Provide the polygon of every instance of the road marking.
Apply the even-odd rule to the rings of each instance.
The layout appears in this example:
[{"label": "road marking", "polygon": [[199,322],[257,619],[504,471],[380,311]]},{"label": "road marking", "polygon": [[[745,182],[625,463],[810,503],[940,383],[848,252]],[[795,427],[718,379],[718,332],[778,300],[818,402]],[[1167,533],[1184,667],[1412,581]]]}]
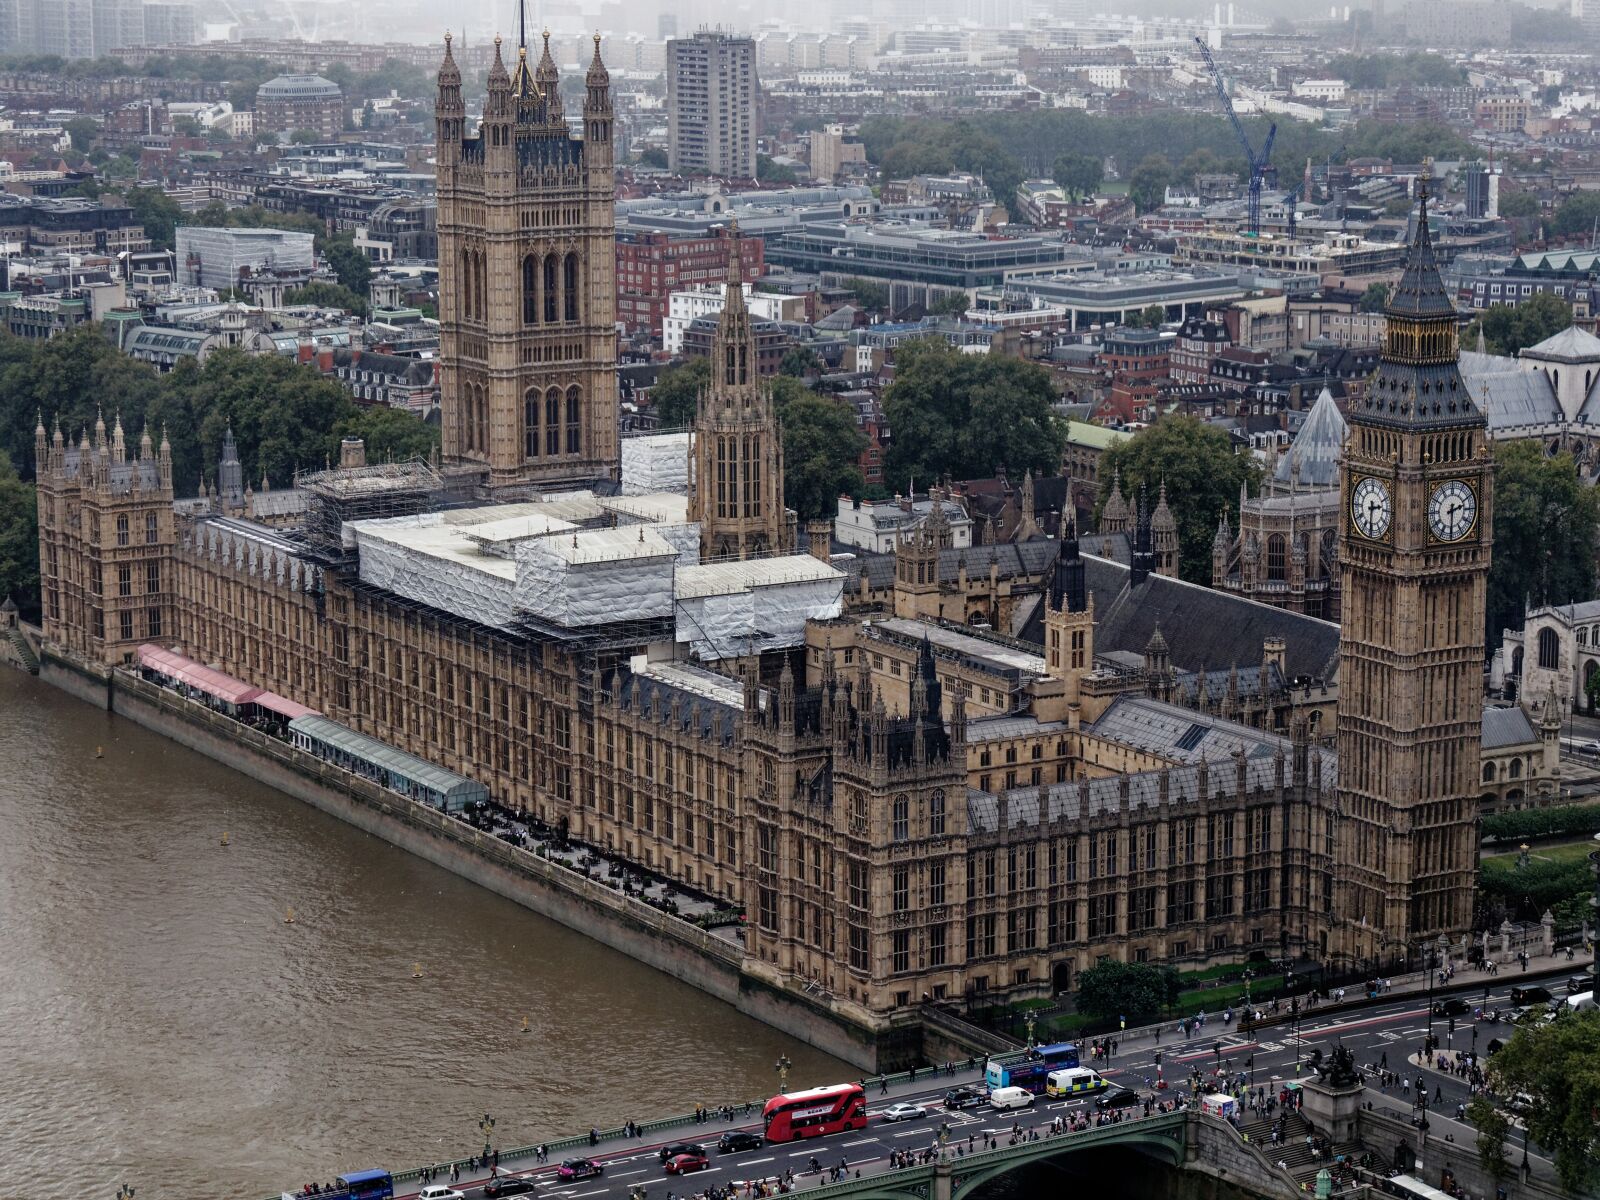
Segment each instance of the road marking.
[{"label": "road marking", "polygon": [[642,1167],[636,1170],[625,1172],[613,1172],[611,1178],[625,1178],[633,1175],[644,1174],[647,1169]]},{"label": "road marking", "polygon": [[862,1145],[875,1144],[876,1139],[870,1138],[866,1138],[844,1143],[843,1146],[857,1146]]},{"label": "road marking", "polygon": [[911,1129],[895,1133],[891,1136],[897,1138],[921,1136],[928,1132],[924,1129]]},{"label": "road marking", "polygon": [[752,1165],[762,1163],[775,1161],[775,1156],[769,1156],[764,1158],[748,1159],[741,1160],[744,1165]]}]

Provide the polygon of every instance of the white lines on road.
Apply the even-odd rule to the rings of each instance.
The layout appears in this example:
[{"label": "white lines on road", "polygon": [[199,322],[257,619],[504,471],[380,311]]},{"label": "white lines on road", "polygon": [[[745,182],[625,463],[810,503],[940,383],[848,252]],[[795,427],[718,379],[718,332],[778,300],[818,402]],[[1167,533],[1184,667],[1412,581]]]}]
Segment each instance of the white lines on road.
[{"label": "white lines on road", "polygon": [[746,1159],[741,1160],[744,1165],[751,1165],[775,1161],[775,1156],[767,1156],[769,1157]]},{"label": "white lines on road", "polygon": [[895,1138],[913,1137],[925,1135],[928,1131],[924,1128],[915,1128],[897,1132],[892,1135]]},{"label": "white lines on road", "polygon": [[625,1172],[613,1172],[610,1178],[626,1178],[635,1175],[644,1174],[647,1169],[642,1167],[636,1170]]}]

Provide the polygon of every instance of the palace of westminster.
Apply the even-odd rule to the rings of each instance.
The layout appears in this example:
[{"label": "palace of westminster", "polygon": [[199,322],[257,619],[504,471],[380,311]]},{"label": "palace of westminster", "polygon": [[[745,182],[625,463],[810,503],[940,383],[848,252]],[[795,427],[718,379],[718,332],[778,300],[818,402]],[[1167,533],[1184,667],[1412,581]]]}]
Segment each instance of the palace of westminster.
[{"label": "palace of westminster", "polygon": [[[693,434],[620,439],[615,383],[612,102],[597,38],[577,137],[562,109],[554,63],[494,59],[482,119],[470,129],[448,40],[438,80],[437,126],[443,402],[442,462],[372,465],[349,443],[340,466],[299,478],[291,520],[225,492],[175,501],[165,438],[126,439],[119,420],[71,440],[40,422],[36,435],[46,651],[107,671],[155,641],[484,784],[495,799],[745,911],[745,969],[870,1025],[923,998],[1019,998],[1072,987],[1079,971],[1105,958],[1197,965],[1247,956],[1358,964],[1470,930],[1476,874],[1484,611],[1492,492],[1484,424],[1458,374],[1455,318],[1421,219],[1390,303],[1380,371],[1349,415],[1338,532],[1342,595],[1337,624],[1175,579],[1174,527],[1165,503],[1133,505],[1123,562],[1103,555],[1100,534],[956,548],[943,493],[887,554],[852,552],[784,509],[780,434],[739,286],[730,285]],[[630,487],[630,454],[651,441],[680,448],[682,488]]]}]

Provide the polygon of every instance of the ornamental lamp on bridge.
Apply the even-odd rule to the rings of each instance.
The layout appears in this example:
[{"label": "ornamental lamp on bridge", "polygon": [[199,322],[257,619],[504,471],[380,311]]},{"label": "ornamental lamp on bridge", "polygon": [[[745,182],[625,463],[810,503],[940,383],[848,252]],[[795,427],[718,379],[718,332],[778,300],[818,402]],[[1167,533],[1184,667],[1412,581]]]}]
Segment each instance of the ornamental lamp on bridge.
[{"label": "ornamental lamp on bridge", "polygon": [[485,1141],[484,1152],[485,1158],[489,1155],[492,1144],[492,1134],[496,1123],[494,1118],[486,1112],[478,1124]]},{"label": "ornamental lamp on bridge", "polygon": [[121,1184],[116,1194],[115,1200],[133,1200],[136,1190],[133,1186],[126,1184]]},{"label": "ornamental lamp on bridge", "polygon": [[778,1074],[780,1094],[787,1092],[787,1075],[792,1066],[792,1062],[787,1055],[781,1055],[775,1064],[775,1068]]}]

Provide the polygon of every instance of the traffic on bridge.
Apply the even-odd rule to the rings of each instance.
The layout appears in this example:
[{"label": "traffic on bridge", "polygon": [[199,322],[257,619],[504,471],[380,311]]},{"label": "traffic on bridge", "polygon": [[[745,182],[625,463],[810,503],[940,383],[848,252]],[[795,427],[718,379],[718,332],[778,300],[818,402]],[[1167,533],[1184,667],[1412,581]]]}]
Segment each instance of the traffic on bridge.
[{"label": "traffic on bridge", "polygon": [[[1424,996],[1410,995],[1326,1011],[1302,1010],[1289,1023],[1243,1032],[1220,1014],[1124,1042],[1112,1034],[1083,1045],[1062,1044],[887,1077],[780,1093],[767,1101],[702,1110],[697,1115],[504,1152],[404,1172],[364,1171],[283,1193],[282,1200],[474,1200],[526,1194],[542,1200],[677,1200],[765,1196],[817,1188],[1048,1140],[1069,1151],[1076,1136],[1164,1115],[1197,1104],[1242,1126],[1252,1112],[1264,1117],[1295,1109],[1299,1081],[1311,1076],[1310,1061],[1340,1046],[1352,1053],[1375,1109],[1453,1131],[1457,1141],[1470,1141],[1473,1131],[1460,1114],[1472,1094],[1468,1073],[1439,1069],[1457,1055],[1484,1054],[1492,1041],[1509,1036],[1510,1025],[1487,1014],[1510,1011],[1536,977],[1523,976]],[[1431,1037],[1441,1058],[1423,1056]],[[1559,992],[1559,978],[1541,980]]]}]

